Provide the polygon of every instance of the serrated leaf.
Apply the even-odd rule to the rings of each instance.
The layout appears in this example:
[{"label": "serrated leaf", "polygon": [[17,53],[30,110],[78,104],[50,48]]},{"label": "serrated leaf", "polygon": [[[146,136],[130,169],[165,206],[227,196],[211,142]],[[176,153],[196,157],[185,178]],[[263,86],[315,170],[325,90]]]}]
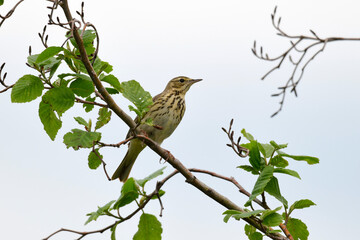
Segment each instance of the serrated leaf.
[{"label": "serrated leaf", "polygon": [[69,87],[75,94],[81,97],[87,97],[92,93],[93,93],[95,89],[92,81],[86,80],[82,78],[79,78],[74,81],[72,81]]},{"label": "serrated leaf", "polygon": [[259,171],[261,167],[261,159],[260,152],[258,146],[258,142],[254,140],[251,140],[250,143],[244,144],[241,145],[249,149],[250,153],[249,154],[249,161],[252,167],[257,171]]},{"label": "serrated leaf", "polygon": [[42,99],[44,102],[50,104],[53,110],[55,110],[60,116],[74,105],[75,99],[74,93],[68,88],[66,87],[56,87],[58,88],[53,88],[47,91],[44,95]]},{"label": "serrated leaf", "polygon": [[267,158],[271,157],[273,153],[275,150],[275,149],[272,145],[268,144],[258,143],[259,144],[258,146],[260,151],[263,155],[266,159]]},{"label": "serrated leaf", "polygon": [[62,121],[58,119],[54,111],[49,104],[45,103],[41,100],[39,107],[39,116],[42,123],[46,132],[51,139],[52,140],[54,140],[56,136],[58,131],[61,127],[62,125]]},{"label": "serrated leaf", "polygon": [[11,95],[11,101],[14,103],[22,103],[29,102],[36,99],[38,97],[42,95],[42,92],[44,88],[43,84],[40,78],[32,75],[25,75],[19,79],[12,88]]},{"label": "serrated leaf", "polygon": [[61,47],[52,46],[47,48],[42,52],[39,54],[35,62],[35,63],[40,65],[40,64],[54,56],[60,52],[63,51],[63,48]]},{"label": "serrated leaf", "polygon": [[246,212],[243,212],[235,210],[227,210],[222,214],[227,216],[224,217],[224,222],[228,223],[227,222],[231,216],[237,220],[239,220],[243,218],[247,218],[258,214],[263,212],[266,210],[258,210]]},{"label": "serrated leaf", "polygon": [[255,170],[252,166],[246,165],[241,165],[236,168],[238,168],[242,169],[248,172],[250,172],[254,175],[259,175],[259,172]]},{"label": "serrated leaf", "polygon": [[109,83],[110,85],[120,92],[124,91],[123,90],[119,81],[114,75],[110,74],[111,75],[107,75],[101,78],[101,81]]},{"label": "serrated leaf", "polygon": [[89,128],[89,123],[81,117],[74,117],[74,118],[79,124],[85,126],[88,130]]},{"label": "serrated leaf", "polygon": [[133,178],[129,178],[124,184],[122,187],[121,192],[121,194],[117,201],[115,203],[113,208],[116,209],[117,209],[126,205],[132,202],[139,197],[139,190],[137,185],[134,179]]},{"label": "serrated leaf", "polygon": [[272,166],[284,168],[288,166],[289,164],[287,160],[283,158],[279,155],[274,156],[269,162],[269,165],[274,165]]},{"label": "serrated leaf", "polygon": [[253,136],[249,133],[247,133],[245,129],[242,129],[241,132],[245,138],[249,140],[250,141],[254,141],[255,140]]},{"label": "serrated leaf", "polygon": [[276,177],[272,177],[270,181],[267,184],[265,188],[265,190],[266,192],[274,197],[282,203],[285,207],[286,208],[288,207],[288,203],[286,199],[282,196],[280,190],[277,178]]},{"label": "serrated leaf", "polygon": [[[93,104],[85,104],[87,103],[83,104],[83,108],[85,109],[85,112],[89,112],[93,110],[94,106]],[[89,98],[88,96],[85,100],[89,102],[94,102],[96,98],[94,96],[93,98],[89,96]]]},{"label": "serrated leaf", "polygon": [[98,114],[100,116],[98,116],[95,128],[95,130],[99,129],[105,125],[109,122],[111,118],[111,114],[112,112],[106,108],[102,107],[104,108],[100,108]]},{"label": "serrated leaf", "polygon": [[268,215],[272,214],[278,211],[283,207],[280,206],[274,209],[268,209],[264,211],[260,217],[261,220],[265,219]]},{"label": "serrated leaf", "polygon": [[95,152],[91,151],[88,157],[88,164],[89,168],[94,170],[98,168],[101,164],[102,163],[101,159],[103,159],[103,156],[99,153],[99,149],[95,149]]},{"label": "serrated leaf", "polygon": [[254,199],[259,195],[264,192],[264,190],[266,186],[273,176],[273,174],[274,168],[271,166],[265,166],[258,178],[252,191],[251,195],[249,199],[245,204],[245,206],[249,206]]},{"label": "serrated leaf", "polygon": [[262,240],[263,239],[263,235],[262,234],[258,232],[255,232],[253,233],[248,236],[249,238],[249,240]]},{"label": "serrated leaf", "polygon": [[162,229],[161,224],[154,215],[143,213],[140,218],[139,224],[138,226],[138,230],[135,235],[134,234],[133,240],[161,240]]},{"label": "serrated leaf", "polygon": [[288,169],[282,168],[275,168],[274,170],[274,174],[275,172],[280,173],[287,174],[291,176],[293,176],[299,179],[301,179],[299,175],[296,171]]},{"label": "serrated leaf", "polygon": [[256,228],[253,226],[248,224],[247,223],[244,227],[245,234],[248,236],[253,233],[256,232]]},{"label": "serrated leaf", "polygon": [[287,228],[292,236],[294,240],[307,240],[309,235],[306,224],[301,221],[300,219],[290,218],[287,223]]},{"label": "serrated leaf", "polygon": [[147,182],[163,174],[163,170],[167,167],[166,166],[154,172],[145,178],[144,179],[136,180],[137,184],[142,187],[144,187]]},{"label": "serrated leaf", "polygon": [[315,157],[299,155],[292,155],[285,153],[281,151],[277,151],[279,155],[286,157],[288,157],[298,161],[305,161],[310,165],[319,163],[319,159]]},{"label": "serrated leaf", "polygon": [[96,221],[99,216],[104,215],[105,215],[106,212],[109,211],[109,210],[111,206],[115,201],[116,200],[113,200],[111,201],[102,207],[98,207],[98,210],[96,212],[88,213],[87,216],[89,216],[89,217],[85,223],[85,225],[92,221]]},{"label": "serrated leaf", "polygon": [[278,144],[274,141],[270,141],[270,144],[277,150],[285,148],[289,145],[287,144]]},{"label": "serrated leaf", "polygon": [[67,148],[71,147],[75,150],[77,150],[80,148],[90,148],[92,147],[94,142],[99,141],[100,141],[101,137],[101,133],[97,132],[89,132],[78,129],[72,129],[71,132],[66,133],[63,138],[63,141],[67,147]]},{"label": "serrated leaf", "polygon": [[306,208],[311,206],[316,205],[315,203],[308,199],[301,199],[303,200],[299,200],[295,202],[291,205],[289,211],[289,215],[293,210],[297,209],[301,209]]},{"label": "serrated leaf", "polygon": [[[152,99],[150,93],[144,90],[139,83],[134,80],[131,80],[126,82],[122,82],[121,86],[122,86],[123,90],[122,95],[135,105],[137,111],[135,111],[139,117],[141,119],[146,111],[148,111],[149,106],[153,104]],[[130,110],[135,110],[134,108],[130,108]]]},{"label": "serrated leaf", "polygon": [[263,219],[262,223],[267,226],[271,227],[280,225],[283,221],[283,219],[282,215],[281,215],[277,213],[272,213],[270,214],[263,218]]}]

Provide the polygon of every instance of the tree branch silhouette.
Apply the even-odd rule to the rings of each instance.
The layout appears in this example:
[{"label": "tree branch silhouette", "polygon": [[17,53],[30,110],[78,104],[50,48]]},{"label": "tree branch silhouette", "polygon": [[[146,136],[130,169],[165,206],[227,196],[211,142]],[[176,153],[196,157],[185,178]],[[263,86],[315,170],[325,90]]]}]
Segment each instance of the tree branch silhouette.
[{"label": "tree branch silhouette", "polygon": [[305,70],[308,66],[320,53],[324,51],[328,43],[339,41],[360,41],[360,38],[332,37],[321,37],[312,30],[309,30],[312,35],[291,35],[281,28],[280,24],[282,18],[277,16],[277,7],[275,7],[274,11],[271,15],[271,20],[272,24],[275,29],[278,36],[288,39],[290,43],[290,46],[277,56],[271,57],[266,53],[264,51],[261,45],[259,49],[255,40],[252,50],[253,54],[258,58],[262,60],[276,63],[277,64],[262,76],[261,81],[268,77],[273,72],[282,68],[284,64],[284,62],[288,60],[292,65],[292,71],[289,78],[285,82],[283,86],[278,87],[279,92],[272,94],[271,97],[280,97],[279,108],[270,116],[272,117],[276,116],[283,108],[287,92],[293,93],[297,98],[297,87],[303,77]]}]

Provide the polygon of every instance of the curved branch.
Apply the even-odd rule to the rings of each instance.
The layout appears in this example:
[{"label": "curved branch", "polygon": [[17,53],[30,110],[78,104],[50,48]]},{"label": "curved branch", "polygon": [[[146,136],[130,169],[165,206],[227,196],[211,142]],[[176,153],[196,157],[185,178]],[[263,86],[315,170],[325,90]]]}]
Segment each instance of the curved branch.
[{"label": "curved branch", "polygon": [[19,0],[21,1],[18,1],[10,11],[4,16],[0,15],[0,27],[1,27],[5,20],[11,17],[14,12],[16,9],[24,0]]},{"label": "curved branch", "polygon": [[[277,111],[270,116],[273,117],[279,113],[283,108],[287,91],[293,92],[296,97],[297,95],[296,89],[303,76],[305,70],[309,63],[323,51],[328,43],[338,41],[360,41],[360,38],[331,37],[323,38],[319,37],[313,30],[309,30],[312,35],[290,35],[280,27],[281,17],[277,18],[276,13],[277,7],[275,7],[274,11],[271,15],[272,24],[279,36],[289,39],[290,46],[277,56],[273,57],[269,57],[268,54],[263,52],[263,47],[257,48],[255,40],[252,50],[253,54],[258,58],[265,61],[279,61],[275,66],[265,73],[261,79],[263,80],[276,70],[280,69],[287,58],[293,65],[292,73],[284,85],[278,88],[281,92],[270,95],[273,97],[281,97],[280,105]],[[298,61],[293,60],[294,56],[298,56]],[[321,49],[316,50],[317,45]],[[311,54],[309,50],[313,51]],[[305,44],[305,46],[300,46]]]}]

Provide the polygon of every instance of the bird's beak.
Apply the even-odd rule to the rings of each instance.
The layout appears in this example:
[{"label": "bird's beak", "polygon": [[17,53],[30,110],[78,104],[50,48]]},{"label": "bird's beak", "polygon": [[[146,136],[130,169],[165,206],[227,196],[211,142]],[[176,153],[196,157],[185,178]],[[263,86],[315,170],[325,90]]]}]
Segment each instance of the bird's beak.
[{"label": "bird's beak", "polygon": [[202,81],[202,79],[192,79],[190,80],[191,84],[193,84],[197,82]]}]

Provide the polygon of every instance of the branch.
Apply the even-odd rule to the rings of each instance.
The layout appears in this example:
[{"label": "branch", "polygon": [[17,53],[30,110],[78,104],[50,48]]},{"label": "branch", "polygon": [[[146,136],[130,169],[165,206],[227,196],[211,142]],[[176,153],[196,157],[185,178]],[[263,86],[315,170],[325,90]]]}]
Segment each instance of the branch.
[{"label": "branch", "polygon": [[[272,15],[271,13],[271,18],[272,24],[278,35],[289,40],[290,46],[277,56],[271,57],[266,53],[264,53],[262,45],[258,50],[255,40],[252,50],[253,54],[258,58],[265,61],[276,62],[278,63],[265,74],[261,79],[263,80],[276,70],[278,70],[282,67],[284,62],[287,60],[294,66],[290,76],[283,86],[279,87],[280,92],[270,95],[273,97],[281,97],[279,109],[270,116],[273,117],[279,113],[283,108],[287,91],[293,92],[296,97],[297,95],[296,89],[302,78],[305,70],[309,63],[322,52],[323,52],[328,42],[343,41],[360,41],[360,38],[329,37],[325,38],[319,37],[313,30],[309,30],[312,35],[290,35],[280,27],[281,17],[277,18],[276,13],[277,8],[276,6]],[[293,60],[297,58],[297,62]]]},{"label": "branch", "polygon": [[5,88],[1,90],[0,89],[0,93],[2,93],[8,90],[14,86],[16,84],[8,85],[6,84],[5,81],[7,74],[7,72],[5,72],[2,76],[2,71],[5,65],[5,63],[3,63],[0,67],[0,84]]},{"label": "branch", "polygon": [[21,4],[19,3],[21,3],[25,0],[22,0],[18,1],[10,11],[6,14],[4,16],[0,15],[0,27],[1,27],[5,20],[11,17],[11,16],[19,5]]},{"label": "branch", "polygon": [[[222,195],[198,179],[177,159],[168,151],[160,147],[160,145],[144,135],[136,135],[140,139],[155,152],[169,163],[185,177],[187,182],[195,187],[214,200],[228,209],[238,210],[243,212],[244,210],[226,197]],[[60,6],[62,7],[71,28],[72,33],[78,46],[82,61],[99,93],[103,96],[109,107],[111,109],[133,130],[136,126],[135,122],[118,106],[110,95],[103,86],[92,66],[89,60],[84,47],[82,39],[80,35],[72,22],[77,21],[72,16],[69,9],[67,0],[62,0]],[[272,239],[284,240],[287,238],[277,233],[268,233],[269,228],[262,225],[260,220],[254,217],[249,218],[245,218],[244,220],[258,229]]]}]

